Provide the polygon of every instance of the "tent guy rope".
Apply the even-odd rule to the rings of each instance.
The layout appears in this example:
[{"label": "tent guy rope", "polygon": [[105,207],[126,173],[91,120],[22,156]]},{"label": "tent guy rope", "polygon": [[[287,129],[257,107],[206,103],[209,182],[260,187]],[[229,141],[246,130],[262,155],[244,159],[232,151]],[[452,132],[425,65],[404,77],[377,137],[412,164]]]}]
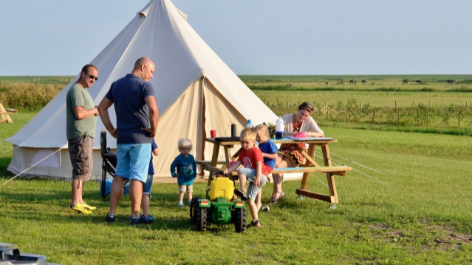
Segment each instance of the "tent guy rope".
[{"label": "tent guy rope", "polygon": [[16,178],[22,174],[35,166],[48,158],[54,154],[60,151],[63,148],[59,148],[58,150],[50,154],[39,161],[16,175],[0,185],[0,189],[3,186],[7,183],[11,181]]}]

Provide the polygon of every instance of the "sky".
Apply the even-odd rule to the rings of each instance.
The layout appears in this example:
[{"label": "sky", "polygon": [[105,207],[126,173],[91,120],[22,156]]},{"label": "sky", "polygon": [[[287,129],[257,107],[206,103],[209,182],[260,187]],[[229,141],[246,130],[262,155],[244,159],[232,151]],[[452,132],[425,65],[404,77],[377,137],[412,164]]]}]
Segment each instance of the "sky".
[{"label": "sky", "polygon": [[[314,0],[252,0],[240,1],[218,0],[173,0],[175,6],[188,15],[187,21],[193,28],[237,75],[310,75],[415,74],[472,74],[472,1],[466,0],[437,1],[433,0],[385,0],[328,1]],[[75,1],[53,0],[34,1],[22,0],[0,0],[0,76],[77,75],[83,65],[92,61],[99,53],[136,15],[149,1],[145,0],[85,0]]]}]

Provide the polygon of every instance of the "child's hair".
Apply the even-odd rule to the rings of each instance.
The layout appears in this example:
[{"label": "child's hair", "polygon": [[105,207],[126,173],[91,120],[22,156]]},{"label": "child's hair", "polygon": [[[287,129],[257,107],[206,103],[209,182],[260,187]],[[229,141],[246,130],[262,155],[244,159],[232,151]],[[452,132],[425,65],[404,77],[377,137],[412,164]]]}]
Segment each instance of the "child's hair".
[{"label": "child's hair", "polygon": [[178,143],[178,145],[179,149],[183,147],[190,147],[190,150],[192,150],[192,143],[190,139],[186,138],[181,138]]},{"label": "child's hair", "polygon": [[267,126],[264,124],[260,124],[255,127],[256,132],[262,131],[267,137],[269,135],[269,131]]},{"label": "child's hair", "polygon": [[249,140],[251,141],[255,141],[256,139],[257,134],[255,129],[251,128],[246,128],[241,132],[240,136],[240,140],[243,141]]}]

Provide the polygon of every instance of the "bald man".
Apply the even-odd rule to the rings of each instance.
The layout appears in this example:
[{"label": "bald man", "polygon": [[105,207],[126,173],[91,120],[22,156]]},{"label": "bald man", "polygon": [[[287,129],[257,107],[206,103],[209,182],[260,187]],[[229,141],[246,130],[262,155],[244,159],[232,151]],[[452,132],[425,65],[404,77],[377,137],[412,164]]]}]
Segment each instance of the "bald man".
[{"label": "bald man", "polygon": [[[117,138],[117,166],[115,176],[110,189],[110,208],[105,220],[110,223],[116,221],[116,208],[121,198],[123,192],[125,179],[130,179],[130,184],[129,193],[131,201],[131,215],[129,219],[130,224],[138,224],[142,223],[140,212],[140,208],[142,197],[142,188],[147,179],[148,168],[151,155],[151,138],[155,137],[157,131],[158,117],[159,114],[153,87],[148,81],[152,78],[155,70],[155,65],[148,57],[142,57],[136,61],[132,72],[124,77],[114,82],[106,95],[99,105],[98,109],[103,123],[112,136]],[[109,118],[108,108],[114,104],[117,122],[117,128],[114,127]]]}]

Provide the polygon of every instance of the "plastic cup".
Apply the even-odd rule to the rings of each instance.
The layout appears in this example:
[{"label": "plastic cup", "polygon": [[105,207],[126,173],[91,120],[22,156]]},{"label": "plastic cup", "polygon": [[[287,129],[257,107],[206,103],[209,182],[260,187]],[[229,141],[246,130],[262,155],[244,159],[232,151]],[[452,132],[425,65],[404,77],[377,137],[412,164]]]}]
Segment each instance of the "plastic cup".
[{"label": "plastic cup", "polygon": [[216,136],[216,130],[210,130],[211,138],[215,138]]}]

